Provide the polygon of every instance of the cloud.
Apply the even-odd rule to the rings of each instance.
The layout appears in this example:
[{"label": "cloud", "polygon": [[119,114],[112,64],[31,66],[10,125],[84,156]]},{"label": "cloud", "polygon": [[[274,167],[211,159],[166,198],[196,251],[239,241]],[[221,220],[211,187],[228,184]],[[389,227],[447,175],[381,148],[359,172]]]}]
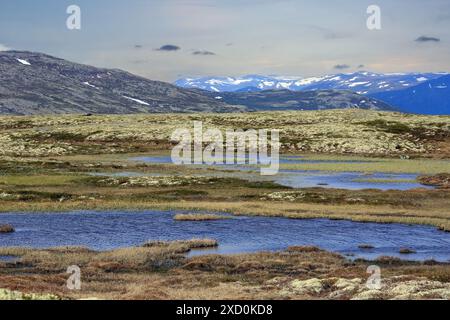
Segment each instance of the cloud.
[{"label": "cloud", "polygon": [[0,43],[0,51],[7,51],[12,49]]},{"label": "cloud", "polygon": [[345,64],[337,64],[339,65],[335,65],[334,68],[335,69],[340,70],[349,69],[350,67],[349,65]]},{"label": "cloud", "polygon": [[199,50],[195,51],[191,54],[195,55],[199,55],[208,56],[215,55],[215,53],[210,51],[202,50]]},{"label": "cloud", "polygon": [[180,47],[175,45],[167,44],[162,46],[158,49],[155,50],[159,51],[177,51],[181,49]]},{"label": "cloud", "polygon": [[419,37],[414,41],[423,43],[428,42],[440,42],[440,39],[435,37],[425,36],[421,36]]}]

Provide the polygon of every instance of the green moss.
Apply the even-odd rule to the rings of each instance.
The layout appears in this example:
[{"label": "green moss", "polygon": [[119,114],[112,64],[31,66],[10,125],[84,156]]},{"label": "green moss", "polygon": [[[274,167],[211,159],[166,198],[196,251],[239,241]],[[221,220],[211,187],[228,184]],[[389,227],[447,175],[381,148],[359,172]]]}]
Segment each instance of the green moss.
[{"label": "green moss", "polygon": [[387,121],[383,119],[377,119],[373,120],[359,123],[356,124],[361,124],[379,129],[384,131],[388,133],[399,134],[403,134],[410,133],[412,129],[407,125],[403,123],[392,121]]}]

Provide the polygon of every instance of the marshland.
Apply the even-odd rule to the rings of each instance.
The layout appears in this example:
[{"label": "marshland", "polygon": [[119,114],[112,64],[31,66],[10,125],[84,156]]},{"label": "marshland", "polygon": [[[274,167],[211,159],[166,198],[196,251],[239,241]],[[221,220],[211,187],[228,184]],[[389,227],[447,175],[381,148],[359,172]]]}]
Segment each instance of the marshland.
[{"label": "marshland", "polygon": [[[10,226],[16,232],[0,233],[0,289],[0,297],[14,297],[28,295],[59,298],[147,298],[166,299],[189,298],[265,298],[284,299],[307,298],[363,299],[376,298],[450,298],[449,238],[450,222],[448,176],[450,172],[450,117],[409,115],[387,112],[356,110],[335,110],[331,111],[228,114],[85,116],[48,116],[0,117],[0,225]],[[279,128],[281,143],[280,174],[273,177],[260,177],[258,168],[251,166],[174,165],[170,162],[171,132],[178,127],[186,127],[199,119],[207,126],[220,128]],[[373,291],[366,288],[367,266],[380,265],[385,288]],[[82,269],[82,289],[74,292],[66,288],[67,268],[75,264]],[[204,248],[184,242],[198,237],[211,239],[212,246]]]}]

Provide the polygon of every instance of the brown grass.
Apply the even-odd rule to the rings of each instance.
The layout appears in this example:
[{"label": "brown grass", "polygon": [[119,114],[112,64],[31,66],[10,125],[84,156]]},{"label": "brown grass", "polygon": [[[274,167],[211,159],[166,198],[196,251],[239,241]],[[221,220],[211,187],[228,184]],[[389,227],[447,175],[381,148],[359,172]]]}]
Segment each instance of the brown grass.
[{"label": "brown grass", "polygon": [[[71,299],[90,298],[113,299],[303,299],[320,299],[338,297],[333,295],[339,289],[333,286],[340,279],[349,279],[360,278],[363,284],[368,275],[365,269],[374,262],[364,261],[349,261],[339,255],[321,250],[314,247],[292,247],[285,251],[272,253],[268,252],[225,256],[219,255],[209,255],[187,258],[182,250],[187,246],[196,247],[206,242],[201,240],[166,242],[154,242],[145,247],[125,248],[102,252],[93,251],[82,247],[67,247],[36,250],[25,248],[0,248],[0,255],[15,255],[20,259],[16,262],[0,262],[0,288],[31,293],[53,293],[60,297]],[[384,283],[408,281],[425,278],[434,281],[439,281],[444,284],[450,282],[450,268],[449,264],[431,263],[404,262],[398,259],[384,258],[376,262],[382,269]],[[324,284],[323,291],[318,294],[301,292],[292,289],[291,284],[294,280],[307,280],[313,278],[320,279]],[[68,277],[67,266],[76,265],[80,267],[82,286],[80,291],[66,289],[65,285]],[[347,292],[338,299],[350,299],[356,292]],[[382,292],[386,298],[393,298],[391,294]]]},{"label": "brown grass", "polygon": [[143,247],[158,247],[169,248],[178,247],[183,249],[186,248],[189,250],[191,249],[210,248],[217,247],[219,244],[217,240],[213,239],[208,239],[192,239],[188,240],[166,241],[162,241],[158,240],[154,241],[149,241],[143,244]]}]

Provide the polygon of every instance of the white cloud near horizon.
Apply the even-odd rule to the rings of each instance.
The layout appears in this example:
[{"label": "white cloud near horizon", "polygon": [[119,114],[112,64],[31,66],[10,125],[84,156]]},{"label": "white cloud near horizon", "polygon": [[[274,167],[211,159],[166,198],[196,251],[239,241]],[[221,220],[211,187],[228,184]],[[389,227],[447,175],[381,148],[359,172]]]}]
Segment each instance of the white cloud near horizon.
[{"label": "white cloud near horizon", "polygon": [[0,43],[0,51],[7,51],[12,49],[10,48],[5,45]]}]

